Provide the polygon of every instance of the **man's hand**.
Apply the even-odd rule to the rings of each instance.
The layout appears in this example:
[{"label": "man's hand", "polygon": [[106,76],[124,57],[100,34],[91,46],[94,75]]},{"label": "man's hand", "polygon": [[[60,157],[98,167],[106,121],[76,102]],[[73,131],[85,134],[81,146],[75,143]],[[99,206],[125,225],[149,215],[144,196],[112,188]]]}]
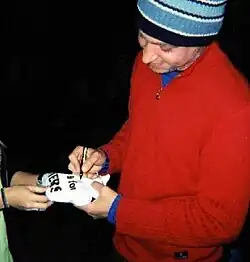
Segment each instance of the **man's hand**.
[{"label": "man's hand", "polygon": [[118,194],[114,191],[108,187],[101,184],[97,182],[92,182],[92,187],[99,193],[99,197],[94,201],[87,205],[79,207],[76,207],[84,211],[90,215],[96,218],[105,218],[108,216],[109,210],[114,200]]},{"label": "man's hand", "polygon": [[72,173],[76,174],[80,174],[80,169],[82,169],[83,173],[83,175],[89,178],[93,179],[98,177],[98,173],[101,169],[106,159],[105,153],[101,150],[91,149],[93,148],[88,148],[87,157],[81,168],[80,165],[83,155],[84,147],[80,146],[77,146],[72,152],[69,156],[70,164],[69,162],[68,168]]},{"label": "man's hand", "polygon": [[47,209],[51,204],[51,203],[45,195],[40,195],[44,193],[46,193],[45,192],[47,188],[43,187],[33,186],[15,186],[11,187],[5,188],[5,192],[7,200],[9,205],[15,208],[28,209]]}]

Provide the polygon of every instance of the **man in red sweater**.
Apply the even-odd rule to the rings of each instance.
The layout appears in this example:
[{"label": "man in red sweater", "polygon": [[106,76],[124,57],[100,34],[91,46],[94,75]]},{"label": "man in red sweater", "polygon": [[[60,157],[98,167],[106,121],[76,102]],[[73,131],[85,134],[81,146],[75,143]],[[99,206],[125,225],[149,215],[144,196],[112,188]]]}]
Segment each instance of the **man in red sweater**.
[{"label": "man in red sweater", "polygon": [[226,0],[195,1],[187,0],[138,0],[138,11],[139,41],[142,48],[136,59],[131,79],[131,89],[129,105],[129,117],[120,130],[109,143],[97,149],[89,149],[86,161],[80,166],[84,147],[78,147],[71,153],[69,169],[76,174],[82,170],[86,176],[93,177],[99,174],[122,172],[118,193],[105,186],[94,183],[93,187],[100,193],[98,199],[90,204],[81,208],[90,215],[107,218],[109,222],[115,225],[114,244],[123,261],[138,262],[155,262],[194,261],[215,262],[221,259],[223,251],[221,246],[236,239],[242,228],[248,209],[250,193],[250,113],[248,83],[233,66],[214,41],[214,37],[220,30],[223,19]]}]

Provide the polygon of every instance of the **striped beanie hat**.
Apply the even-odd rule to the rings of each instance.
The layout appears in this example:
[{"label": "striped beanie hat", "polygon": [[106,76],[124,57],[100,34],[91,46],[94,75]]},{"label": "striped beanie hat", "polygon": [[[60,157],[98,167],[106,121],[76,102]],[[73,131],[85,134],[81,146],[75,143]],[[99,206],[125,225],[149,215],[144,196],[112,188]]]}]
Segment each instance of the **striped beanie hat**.
[{"label": "striped beanie hat", "polygon": [[227,0],[138,0],[137,4],[138,10],[138,26],[142,31],[150,36],[167,43],[177,46],[205,46],[212,42],[212,41],[218,33],[222,25],[224,16],[225,8]]}]

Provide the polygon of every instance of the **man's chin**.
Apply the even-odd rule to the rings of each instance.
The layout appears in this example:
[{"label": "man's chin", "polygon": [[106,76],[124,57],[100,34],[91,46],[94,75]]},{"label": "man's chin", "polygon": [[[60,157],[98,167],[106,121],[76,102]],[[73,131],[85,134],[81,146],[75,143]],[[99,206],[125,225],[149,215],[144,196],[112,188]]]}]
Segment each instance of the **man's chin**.
[{"label": "man's chin", "polygon": [[165,69],[165,70],[161,68],[154,67],[150,67],[151,70],[156,73],[161,74],[166,72],[169,71]]},{"label": "man's chin", "polygon": [[150,69],[154,72],[160,74],[168,73],[178,70],[177,68],[166,68],[168,69],[164,68],[154,67],[149,66]]}]

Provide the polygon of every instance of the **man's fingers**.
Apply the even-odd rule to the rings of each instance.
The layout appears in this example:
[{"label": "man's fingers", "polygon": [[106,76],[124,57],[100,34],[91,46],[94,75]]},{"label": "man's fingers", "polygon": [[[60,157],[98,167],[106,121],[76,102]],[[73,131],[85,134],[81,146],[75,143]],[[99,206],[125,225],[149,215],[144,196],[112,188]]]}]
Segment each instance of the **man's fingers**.
[{"label": "man's fingers", "polygon": [[69,156],[70,164],[69,162],[68,168],[71,172],[79,174],[80,173],[80,169],[82,169],[83,173],[85,173],[88,177],[88,174],[89,172],[94,173],[98,172],[100,170],[101,166],[97,163],[100,162],[100,152],[96,150],[94,150],[90,148],[88,149],[87,158],[84,162],[81,168],[80,165],[83,154],[84,147],[80,146],[77,146]]},{"label": "man's fingers", "polygon": [[[68,166],[68,168],[72,173],[77,174],[81,172],[77,171],[77,167],[76,169],[75,166],[70,162]],[[80,167],[80,166],[79,165],[79,167]]]},{"label": "man's fingers", "polygon": [[94,179],[98,177],[99,175],[98,176],[98,172],[100,169],[101,168],[94,165],[87,173],[83,172],[83,177],[88,177],[86,178]]},{"label": "man's fingers", "polygon": [[75,154],[77,156],[83,154],[83,148],[84,150],[83,146],[77,146],[72,152],[72,154]]},{"label": "man's fingers", "polygon": [[74,154],[70,154],[72,155],[69,155],[70,164],[69,165],[69,169],[74,173],[80,173],[80,166],[79,162],[77,158]]},{"label": "man's fingers", "polygon": [[95,163],[95,159],[90,156],[87,160],[83,163],[82,168],[83,173],[88,173],[91,169]]},{"label": "man's fingers", "polygon": [[[87,176],[92,175],[93,175],[99,172],[101,168],[101,166],[98,166],[94,164],[90,169],[87,173],[86,171]],[[82,170],[83,172],[83,167]]]},{"label": "man's fingers", "polygon": [[96,173],[91,173],[93,172],[87,174],[87,178],[92,179],[96,179],[99,175]]},{"label": "man's fingers", "polygon": [[69,165],[69,169],[74,173],[80,173],[80,163],[83,152],[83,147],[81,146],[77,146],[69,156],[70,163]]},{"label": "man's fingers", "polygon": [[[85,173],[89,172],[92,167],[98,162],[100,155],[99,157],[99,153],[98,151],[94,151],[94,152],[90,154],[90,155],[83,164],[82,167],[82,171]],[[93,170],[90,171],[93,172]]]},{"label": "man's fingers", "polygon": [[94,181],[91,185],[99,194],[101,190],[104,186],[104,185],[98,182]]}]

